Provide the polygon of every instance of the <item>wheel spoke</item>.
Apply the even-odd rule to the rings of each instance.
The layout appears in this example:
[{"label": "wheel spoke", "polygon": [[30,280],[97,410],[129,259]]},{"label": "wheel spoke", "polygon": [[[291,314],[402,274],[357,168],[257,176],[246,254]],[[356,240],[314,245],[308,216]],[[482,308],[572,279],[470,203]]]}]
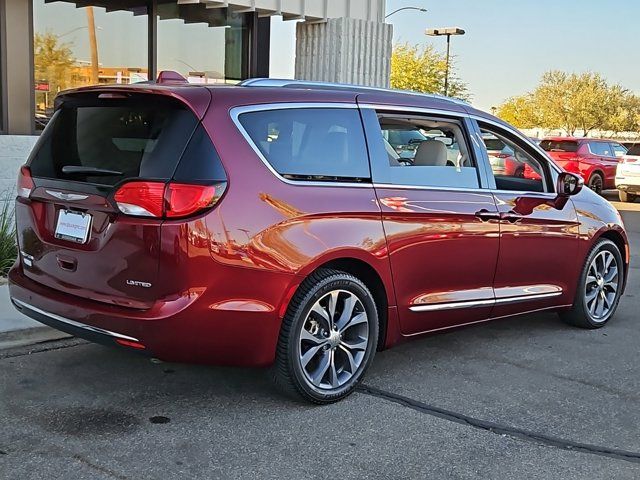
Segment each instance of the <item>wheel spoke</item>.
[{"label": "wheel spoke", "polygon": [[614,279],[616,279],[618,275],[618,270],[616,266],[612,266],[607,272],[605,276],[603,277],[605,282],[605,284],[610,283],[612,283]]},{"label": "wheel spoke", "polygon": [[318,337],[312,334],[307,330],[304,327],[301,332],[300,340],[303,341],[307,341],[321,346],[327,343],[327,339]]},{"label": "wheel spoke", "polygon": [[586,294],[585,299],[588,305],[598,294],[598,289],[596,288],[595,287],[592,291]]},{"label": "wheel spoke", "polygon": [[335,362],[335,351],[331,351],[330,356],[329,379],[329,381],[332,387],[335,388],[339,386],[338,374],[337,373]]},{"label": "wheel spoke", "polygon": [[613,255],[609,254],[604,256],[604,271],[606,272],[609,268],[614,259]]},{"label": "wheel spoke", "polygon": [[598,295],[596,301],[596,309],[595,313],[596,317],[600,317],[603,315],[604,305],[603,295]]},{"label": "wheel spoke", "polygon": [[589,284],[595,283],[597,282],[597,278],[593,275],[588,275],[586,278],[586,285],[591,285]]},{"label": "wheel spoke", "polygon": [[339,295],[339,291],[332,291],[328,297],[328,301],[327,308],[330,320],[330,325],[332,329],[334,324],[335,318],[335,314]]},{"label": "wheel spoke", "polygon": [[330,366],[331,362],[331,350],[325,352],[321,359],[316,371],[312,374],[311,379],[314,385],[320,386],[321,382]]},{"label": "wheel spoke", "polygon": [[358,300],[356,296],[351,293],[344,301],[343,309],[339,319],[336,323],[336,327],[340,332],[348,324],[351,319],[354,309]]},{"label": "wheel spoke", "polygon": [[355,360],[351,352],[341,344],[339,347],[344,354],[347,358],[349,365],[349,370],[351,374],[354,374],[356,370],[357,366],[356,365]]},{"label": "wheel spoke", "polygon": [[364,339],[358,336],[357,340],[352,341],[348,340],[343,340],[340,344],[351,350],[365,350],[367,346],[368,342],[368,339]]},{"label": "wheel spoke", "polygon": [[595,311],[596,309],[598,296],[597,294],[598,292],[596,291],[592,298],[588,300],[587,301],[588,308],[591,315],[595,315]]},{"label": "wheel spoke", "polygon": [[323,345],[318,345],[310,348],[306,351],[304,355],[301,356],[300,360],[303,367],[303,368],[307,368],[306,367],[311,360],[311,359],[315,357],[317,353],[321,350],[322,346]]},{"label": "wheel spoke", "polygon": [[350,320],[343,328],[339,330],[342,333],[353,327],[357,325],[364,324],[365,324],[369,321],[365,312],[361,312],[350,319]]}]

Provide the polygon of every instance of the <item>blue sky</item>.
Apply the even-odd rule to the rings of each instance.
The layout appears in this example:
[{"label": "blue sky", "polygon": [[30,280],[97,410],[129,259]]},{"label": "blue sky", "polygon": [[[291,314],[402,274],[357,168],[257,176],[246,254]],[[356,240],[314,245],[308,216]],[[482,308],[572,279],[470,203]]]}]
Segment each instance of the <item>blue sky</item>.
[{"label": "blue sky", "polygon": [[[426,37],[423,30],[436,27],[459,26],[467,31],[465,37],[452,38],[452,48],[460,77],[467,82],[475,105],[485,110],[498,105],[507,97],[523,93],[534,88],[543,73],[551,69],[582,72],[589,70],[600,72],[611,82],[619,83],[640,94],[640,69],[637,65],[640,55],[640,35],[636,23],[640,15],[640,0],[387,0],[387,12],[406,6],[416,6],[427,8],[429,12],[401,11],[387,20],[394,25],[394,42],[433,43],[444,51],[445,39]],[[273,21],[272,76],[292,76],[295,50],[295,24],[287,22]]]}]

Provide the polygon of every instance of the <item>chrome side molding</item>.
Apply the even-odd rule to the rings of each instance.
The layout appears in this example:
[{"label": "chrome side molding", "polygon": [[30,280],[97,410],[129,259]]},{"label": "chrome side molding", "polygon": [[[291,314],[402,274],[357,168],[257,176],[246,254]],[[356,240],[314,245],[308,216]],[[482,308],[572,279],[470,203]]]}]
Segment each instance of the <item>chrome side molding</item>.
[{"label": "chrome side molding", "polygon": [[467,308],[474,308],[522,302],[554,297],[561,295],[564,291],[553,291],[555,292],[550,292],[493,299],[464,301],[457,302],[439,303],[420,305],[415,305],[408,308],[414,312],[420,312]]}]

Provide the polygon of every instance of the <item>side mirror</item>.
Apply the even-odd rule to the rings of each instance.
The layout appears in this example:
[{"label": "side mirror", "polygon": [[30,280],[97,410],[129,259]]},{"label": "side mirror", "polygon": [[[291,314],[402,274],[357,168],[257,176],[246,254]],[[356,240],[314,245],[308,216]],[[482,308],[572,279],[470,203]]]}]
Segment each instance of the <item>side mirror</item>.
[{"label": "side mirror", "polygon": [[566,196],[566,197],[578,194],[582,189],[584,185],[584,180],[579,176],[575,174],[567,172],[563,172],[559,174],[557,182],[557,192],[559,196]]}]

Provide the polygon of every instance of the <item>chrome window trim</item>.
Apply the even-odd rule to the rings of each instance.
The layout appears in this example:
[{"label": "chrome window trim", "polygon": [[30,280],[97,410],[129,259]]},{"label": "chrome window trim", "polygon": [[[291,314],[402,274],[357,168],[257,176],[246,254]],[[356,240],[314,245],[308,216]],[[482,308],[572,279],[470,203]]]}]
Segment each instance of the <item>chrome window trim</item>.
[{"label": "chrome window trim", "polygon": [[239,120],[239,116],[245,113],[274,110],[295,109],[320,108],[331,108],[358,109],[358,105],[354,103],[345,103],[341,102],[331,103],[290,103],[283,102],[277,103],[261,104],[233,107],[229,112],[232,121],[245,140],[262,162],[274,176],[284,183],[295,186],[314,186],[340,188],[374,188],[371,181],[362,183],[352,182],[326,182],[302,180],[291,180],[284,177],[276,171],[263,154],[248,133]]},{"label": "chrome window trim", "polygon": [[392,110],[398,113],[410,113],[429,114],[461,118],[473,118],[466,112],[456,111],[437,109],[420,107],[406,106],[394,104],[363,103],[358,105],[362,109],[385,110]]},{"label": "chrome window trim", "polygon": [[472,188],[458,187],[436,186],[409,185],[401,184],[391,184],[380,182],[373,183],[373,188],[388,189],[424,190],[435,191],[444,191],[448,192],[453,191],[458,192],[481,193],[493,193],[489,188]]},{"label": "chrome window trim", "polygon": [[135,342],[139,342],[139,340],[135,338],[108,330],[78,322],[59,315],[48,312],[19,300],[15,298],[10,299],[18,306],[25,308],[62,323],[64,323],[74,327],[109,336],[116,338]]},{"label": "chrome window trim", "polygon": [[536,300],[559,296],[564,292],[562,290],[556,292],[542,293],[503,298],[499,298],[484,300],[477,300],[421,305],[415,305],[408,308],[414,312],[423,312],[465,308],[475,308],[487,306],[525,302],[525,301]]}]

